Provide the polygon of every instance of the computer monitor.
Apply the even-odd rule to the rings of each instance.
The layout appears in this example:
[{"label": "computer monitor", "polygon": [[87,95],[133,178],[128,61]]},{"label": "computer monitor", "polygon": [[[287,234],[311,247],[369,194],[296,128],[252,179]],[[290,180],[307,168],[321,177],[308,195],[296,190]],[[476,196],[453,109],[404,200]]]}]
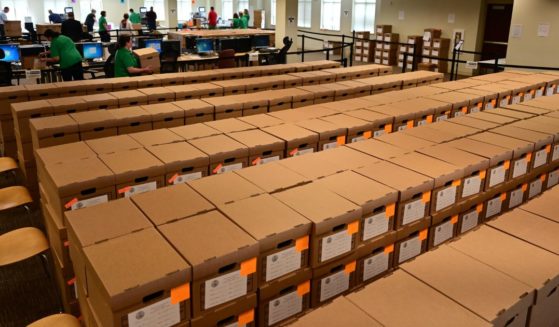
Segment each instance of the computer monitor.
[{"label": "computer monitor", "polygon": [[0,49],[4,51],[4,58],[0,59],[0,61],[9,62],[16,62],[20,61],[20,51],[19,44],[0,44]]},{"label": "computer monitor", "polygon": [[223,38],[225,39],[220,39],[220,49],[221,51],[229,49],[232,49],[238,52],[237,39],[235,38]]},{"label": "computer monitor", "polygon": [[144,39],[143,44],[144,42],[144,48],[152,48],[156,50],[160,53],[161,53],[162,49],[162,40],[160,39]]},{"label": "computer monitor", "polygon": [[204,7],[199,7],[198,10],[199,13],[205,13],[206,12],[206,8]]},{"label": "computer monitor", "polygon": [[197,40],[196,38],[196,48],[198,53],[206,53],[213,52],[214,50],[214,41],[215,40],[211,39],[198,38]]},{"label": "computer monitor", "polygon": [[83,53],[83,58],[89,60],[98,59],[103,58],[103,48],[102,43],[94,42],[85,42],[87,43],[82,43]]},{"label": "computer monitor", "polygon": [[268,47],[270,43],[270,40],[268,35],[256,35],[252,37],[252,46],[256,48]]},{"label": "computer monitor", "polygon": [[252,42],[250,37],[241,37],[236,39],[237,43],[237,47],[236,52],[250,52],[252,48]]},{"label": "computer monitor", "polygon": [[64,13],[67,14],[71,12],[73,12],[73,7],[65,7],[64,9]]},{"label": "computer monitor", "polygon": [[179,55],[181,54],[181,50],[180,41],[178,40],[165,40],[162,42],[161,53],[164,54],[171,53]]},{"label": "computer monitor", "polygon": [[147,13],[147,7],[140,7],[139,10],[140,13]]}]

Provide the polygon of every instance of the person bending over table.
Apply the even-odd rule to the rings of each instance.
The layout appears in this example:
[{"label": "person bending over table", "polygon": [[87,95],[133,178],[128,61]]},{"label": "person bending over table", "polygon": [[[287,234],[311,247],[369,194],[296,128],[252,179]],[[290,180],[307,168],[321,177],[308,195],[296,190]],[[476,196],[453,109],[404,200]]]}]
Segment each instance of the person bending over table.
[{"label": "person bending over table", "polygon": [[[47,40],[51,42],[50,50],[42,53],[41,60],[50,63],[58,63],[60,66],[61,74],[64,81],[79,80],[83,80],[82,58],[73,41],[68,37],[60,34],[50,29],[47,29],[44,34]],[[50,54],[50,58],[45,56]]]},{"label": "person bending over table", "polygon": [[138,63],[132,51],[132,40],[130,35],[120,35],[118,41],[118,48],[115,54],[114,65],[114,77],[125,77],[145,73],[150,74],[153,72],[151,67],[139,68],[137,67]]}]

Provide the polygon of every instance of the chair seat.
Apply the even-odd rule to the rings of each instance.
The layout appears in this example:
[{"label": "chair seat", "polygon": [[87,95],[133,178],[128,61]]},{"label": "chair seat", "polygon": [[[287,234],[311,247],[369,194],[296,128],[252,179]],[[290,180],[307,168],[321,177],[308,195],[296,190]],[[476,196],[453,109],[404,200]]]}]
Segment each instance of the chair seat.
[{"label": "chair seat", "polygon": [[25,227],[0,235],[0,266],[8,265],[14,263],[24,260],[46,251],[49,247],[48,241],[44,235],[39,229],[32,227]]},{"label": "chair seat", "polygon": [[0,189],[0,211],[2,211],[18,207],[24,205],[32,203],[33,201],[28,191],[25,187],[21,186],[11,186],[4,188]]},{"label": "chair seat", "polygon": [[18,166],[16,162],[13,158],[7,157],[0,157],[0,173],[2,173],[18,169]]},{"label": "chair seat", "polygon": [[53,314],[55,315],[48,316],[30,324],[28,327],[80,327],[80,324],[77,318],[71,315],[67,314]]}]

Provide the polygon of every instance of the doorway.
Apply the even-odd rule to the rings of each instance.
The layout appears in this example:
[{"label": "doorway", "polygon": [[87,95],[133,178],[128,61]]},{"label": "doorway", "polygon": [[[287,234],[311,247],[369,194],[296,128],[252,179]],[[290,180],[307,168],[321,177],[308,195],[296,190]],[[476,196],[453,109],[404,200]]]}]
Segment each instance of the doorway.
[{"label": "doorway", "polygon": [[505,58],[507,53],[509,33],[511,25],[513,6],[512,4],[488,4],[486,10],[485,26],[482,50],[483,53],[482,60],[501,58]]}]

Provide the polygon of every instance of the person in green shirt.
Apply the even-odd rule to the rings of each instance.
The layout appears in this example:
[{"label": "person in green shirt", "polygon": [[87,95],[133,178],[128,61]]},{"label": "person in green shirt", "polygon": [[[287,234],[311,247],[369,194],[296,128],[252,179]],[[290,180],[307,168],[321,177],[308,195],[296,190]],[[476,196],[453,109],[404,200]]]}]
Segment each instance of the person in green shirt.
[{"label": "person in green shirt", "polygon": [[132,8],[129,10],[130,14],[129,17],[129,21],[133,24],[140,24],[141,22],[141,18],[139,13],[135,13],[133,9]]},{"label": "person in green shirt", "polygon": [[99,34],[102,42],[110,42],[110,35],[108,31],[108,27],[106,17],[106,11],[101,11],[101,17],[99,20]]},{"label": "person in green shirt", "polygon": [[239,14],[241,22],[241,28],[243,29],[247,29],[248,27],[248,22],[246,17],[241,11]]},{"label": "person in green shirt", "polygon": [[236,13],[234,13],[233,18],[233,27],[234,29],[238,29],[241,28],[241,23],[242,25],[241,19],[240,19],[238,14]]},{"label": "person in green shirt", "polygon": [[[50,49],[49,51],[42,53],[41,60],[46,62],[57,63],[60,65],[61,74],[64,81],[79,80],[84,80],[83,75],[82,58],[73,41],[68,37],[60,34],[50,29],[47,29],[44,34],[47,40],[51,42]],[[45,56],[50,54],[49,59]]]},{"label": "person in green shirt", "polygon": [[132,51],[132,40],[130,35],[120,35],[118,41],[118,48],[115,54],[114,63],[114,77],[125,77],[130,76],[134,74],[139,74],[146,73],[150,74],[153,72],[151,68],[152,67],[138,68],[138,64],[137,60]]},{"label": "person in green shirt", "polygon": [[246,17],[247,27],[248,29],[248,25],[250,21],[250,17],[248,9],[244,9],[244,13],[243,16]]}]

